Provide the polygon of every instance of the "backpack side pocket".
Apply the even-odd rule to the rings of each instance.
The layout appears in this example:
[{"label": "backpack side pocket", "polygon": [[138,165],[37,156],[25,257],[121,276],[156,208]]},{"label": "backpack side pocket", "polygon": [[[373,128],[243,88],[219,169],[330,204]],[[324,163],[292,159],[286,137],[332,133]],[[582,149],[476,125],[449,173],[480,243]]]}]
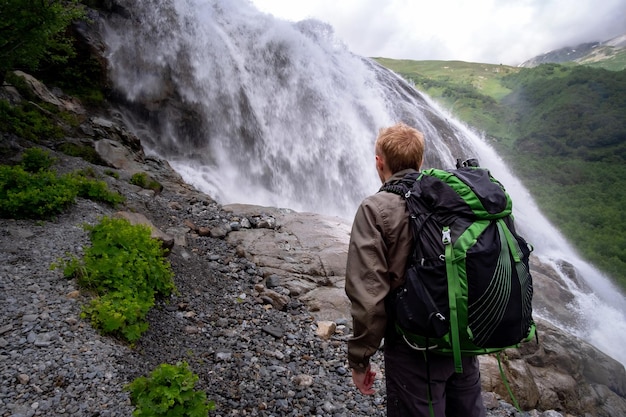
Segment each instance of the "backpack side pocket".
[{"label": "backpack side pocket", "polygon": [[414,265],[407,270],[406,282],[397,290],[395,297],[395,309],[397,324],[405,331],[421,336],[431,338],[439,338],[445,335],[449,329],[449,323],[447,305],[447,285],[443,283],[443,288],[437,288],[436,280],[437,276],[445,275],[445,264],[432,267],[425,267],[418,265]]}]

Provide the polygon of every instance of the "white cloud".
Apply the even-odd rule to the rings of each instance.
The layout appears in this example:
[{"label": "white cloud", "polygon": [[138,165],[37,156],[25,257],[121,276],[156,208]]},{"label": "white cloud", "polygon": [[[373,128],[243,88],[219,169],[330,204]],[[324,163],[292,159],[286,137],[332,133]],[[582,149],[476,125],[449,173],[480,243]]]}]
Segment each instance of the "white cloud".
[{"label": "white cloud", "polygon": [[279,18],[296,21],[307,18],[316,18],[332,25],[338,38],[346,43],[353,52],[365,56],[379,56],[401,59],[429,59],[460,60],[514,65],[547,51],[588,41],[601,41],[626,33],[626,0],[443,0],[435,1],[391,0],[303,0],[296,2],[292,0],[251,0],[256,7]]}]

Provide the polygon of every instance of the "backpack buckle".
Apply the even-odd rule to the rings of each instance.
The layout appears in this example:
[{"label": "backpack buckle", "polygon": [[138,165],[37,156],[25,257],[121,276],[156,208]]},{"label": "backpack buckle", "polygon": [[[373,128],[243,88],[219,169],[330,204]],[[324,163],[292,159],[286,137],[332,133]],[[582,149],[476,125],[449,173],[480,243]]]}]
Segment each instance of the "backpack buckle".
[{"label": "backpack buckle", "polygon": [[451,232],[449,228],[449,227],[446,226],[442,231],[442,241],[444,245],[447,245],[451,243]]},{"label": "backpack buckle", "polygon": [[445,316],[444,316],[439,312],[438,311],[435,315],[436,318],[442,322],[445,322],[446,320]]}]

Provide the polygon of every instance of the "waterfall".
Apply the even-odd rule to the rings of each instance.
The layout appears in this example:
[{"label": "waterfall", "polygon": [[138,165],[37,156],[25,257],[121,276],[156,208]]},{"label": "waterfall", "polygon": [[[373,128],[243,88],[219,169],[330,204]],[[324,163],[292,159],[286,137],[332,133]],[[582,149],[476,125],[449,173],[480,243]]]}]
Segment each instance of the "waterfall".
[{"label": "waterfall", "polygon": [[457,158],[476,157],[503,183],[513,198],[515,219],[541,259],[559,271],[563,260],[574,266],[593,291],[583,291],[561,270],[562,277],[575,297],[570,307],[577,323],[568,329],[626,365],[626,354],[619,348],[626,343],[626,301],[608,278],[580,259],[570,245],[542,215],[526,190],[485,141],[394,74],[368,59],[355,55],[334,37],[332,27],[319,21],[286,22],[259,12],[247,0],[136,0],[116,14],[108,17],[102,30],[112,85],[120,98],[123,116],[141,138],[145,151],[167,160],[188,182],[222,203],[247,203],[321,213],[351,219],[360,201],[381,186],[374,167],[373,145],[379,128],[402,121],[424,132],[427,142],[425,167],[452,168]]}]

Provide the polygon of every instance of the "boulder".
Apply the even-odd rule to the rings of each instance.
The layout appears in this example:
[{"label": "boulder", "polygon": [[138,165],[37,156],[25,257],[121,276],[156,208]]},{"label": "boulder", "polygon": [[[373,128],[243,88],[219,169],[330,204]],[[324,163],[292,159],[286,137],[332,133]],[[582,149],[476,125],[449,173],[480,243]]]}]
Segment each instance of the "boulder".
[{"label": "boulder", "polygon": [[22,78],[25,82],[33,94],[46,103],[51,104],[62,110],[77,114],[84,114],[85,110],[81,103],[76,98],[70,97],[63,97],[52,92],[41,82],[31,75],[20,71],[15,71],[14,74]]},{"label": "boulder", "polygon": [[[537,323],[539,342],[526,342],[518,349],[509,349],[500,355],[505,375],[514,395],[522,409],[538,409],[563,411],[576,415],[611,416],[626,415],[626,371],[623,365],[584,341],[540,319]],[[483,390],[496,393],[505,398],[509,397],[504,381],[501,377],[496,355],[480,356]]]}]

